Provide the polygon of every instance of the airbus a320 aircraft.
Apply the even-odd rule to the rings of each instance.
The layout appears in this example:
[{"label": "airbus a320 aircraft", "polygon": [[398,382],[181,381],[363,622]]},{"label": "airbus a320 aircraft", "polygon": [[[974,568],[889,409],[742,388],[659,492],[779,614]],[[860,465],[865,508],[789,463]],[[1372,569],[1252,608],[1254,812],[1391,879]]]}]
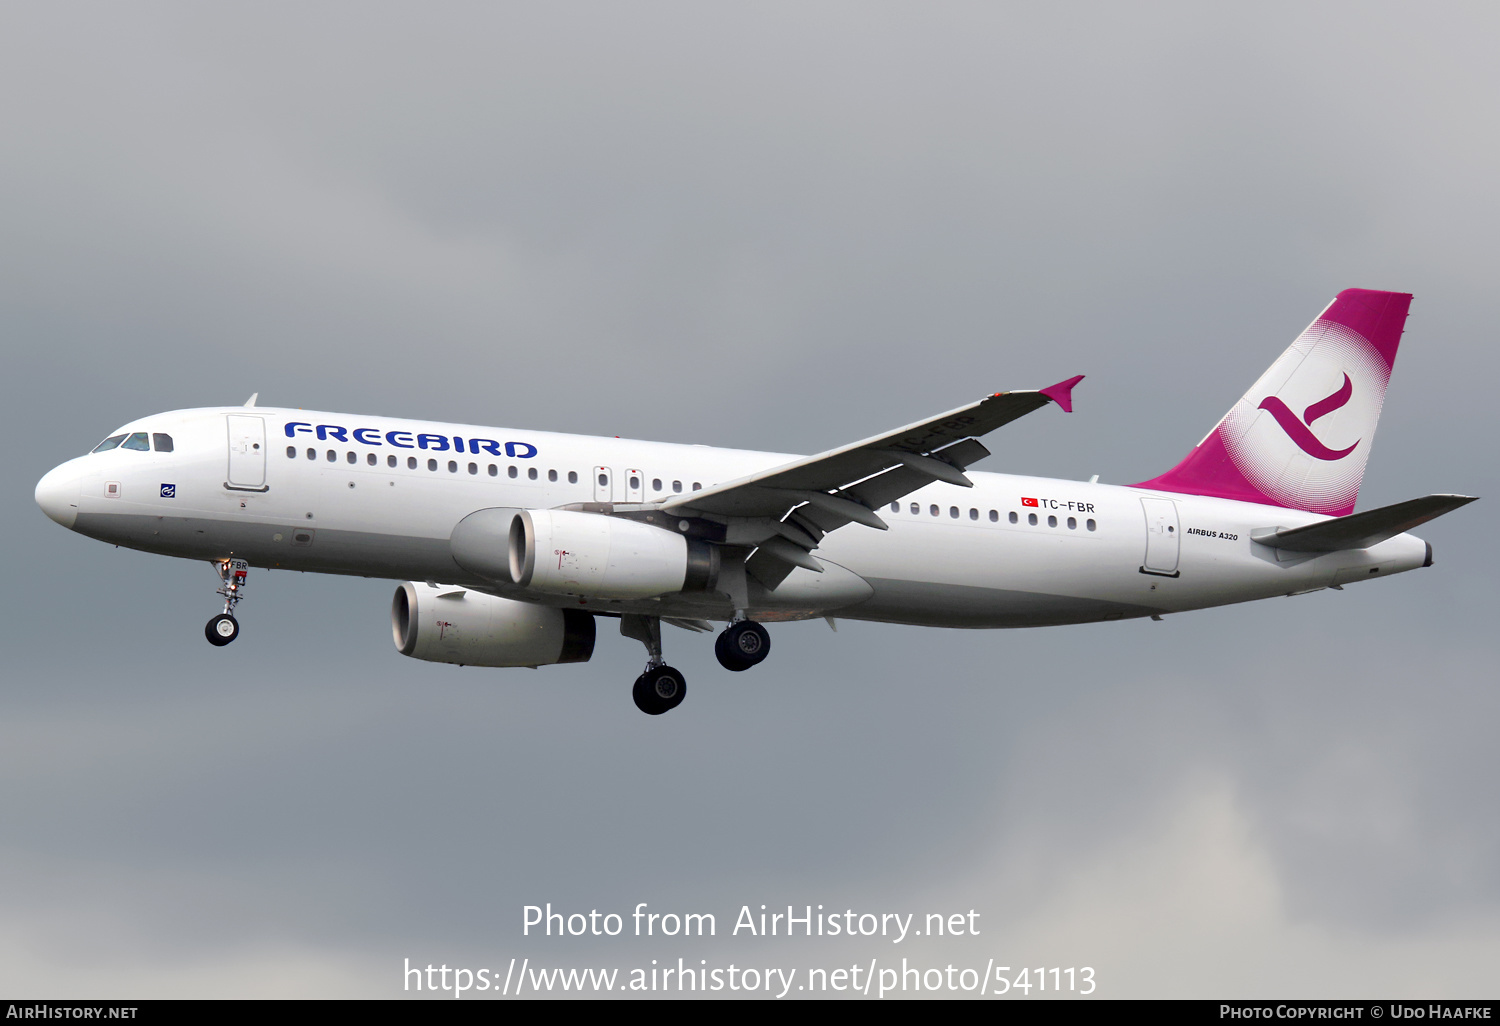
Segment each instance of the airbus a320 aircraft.
[{"label": "airbus a320 aircraft", "polygon": [[1405,532],[1474,499],[1436,494],[1358,513],[1353,511],[1411,297],[1398,293],[1346,289],[1325,309],[1179,465],[1131,487],[965,471],[989,452],[977,438],[1050,403],[1070,413],[1077,376],[1039,390],[1001,392],[927,420],[809,457],[749,451],[257,407],[195,409],[152,415],[120,427],[87,454],[56,467],[36,485],[36,501],[52,520],[90,538],[151,552],[213,562],[224,607],[205,627],[209,643],[226,646],[240,634],[235,615],[251,566],[399,579],[391,617],[396,647],[406,656],[469,666],[526,667],[589,660],[599,617],[617,618],[621,633],[644,643],[649,659],[632,692],[641,711],[659,715],[682,702],[686,681],[662,659],[661,623],[703,632],[726,620],[715,651],[726,670],[745,671],[769,654],[768,622],[824,617],[965,628],[1023,627],[1137,618],[1342,586],[1433,564],[1430,545]]}]

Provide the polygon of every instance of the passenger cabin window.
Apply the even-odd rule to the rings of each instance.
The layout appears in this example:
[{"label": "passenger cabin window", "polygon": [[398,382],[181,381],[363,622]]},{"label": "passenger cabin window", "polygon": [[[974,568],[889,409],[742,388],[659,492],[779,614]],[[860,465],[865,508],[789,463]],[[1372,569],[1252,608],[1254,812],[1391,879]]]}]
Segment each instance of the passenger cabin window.
[{"label": "passenger cabin window", "polygon": [[989,518],[991,522],[998,523],[999,519],[999,515],[997,510],[989,510]]},{"label": "passenger cabin window", "polygon": [[1017,512],[1011,511],[1008,518],[1010,524],[1017,524],[1019,519]]},{"label": "passenger cabin window", "polygon": [[478,475],[478,468],[477,464],[472,462],[468,464],[468,473],[471,475]]},{"label": "passenger cabin window", "polygon": [[918,515],[920,512],[920,505],[914,502],[910,504],[910,513],[913,515]]},{"label": "passenger cabin window", "polygon": [[528,479],[534,481],[538,479],[538,472],[536,468],[528,468]]},{"label": "passenger cabin window", "polygon": [[110,436],[97,445],[92,451],[96,453],[114,449],[121,445],[127,436],[124,433],[119,435]]},{"label": "passenger cabin window", "polygon": [[427,463],[427,467],[430,472],[435,472],[438,468],[438,461],[435,459],[428,459]]},{"label": "passenger cabin window", "polygon": [[653,490],[659,492],[663,489],[662,479],[653,479],[652,484]]},{"label": "passenger cabin window", "polygon": [[1037,514],[1028,514],[1028,524],[1035,527],[1038,523],[1038,519]]},{"label": "passenger cabin window", "polygon": [[940,507],[934,504],[930,506],[930,515],[935,517],[940,515]]},{"label": "passenger cabin window", "polygon": [[495,478],[498,474],[498,470],[497,466],[493,464],[489,464],[487,468],[488,475]]},{"label": "passenger cabin window", "polygon": [[397,459],[395,455],[387,455],[387,466],[394,469],[397,465]]},{"label": "passenger cabin window", "polygon": [[289,459],[296,458],[297,454],[295,446],[288,446],[286,450],[286,454]]},{"label": "passenger cabin window", "polygon": [[518,469],[514,466],[510,466],[508,469],[508,478],[514,479],[518,477]]},{"label": "passenger cabin window", "polygon": [[891,511],[894,513],[900,513],[900,502],[891,502]]},{"label": "passenger cabin window", "polygon": [[456,473],[458,470],[458,465],[456,461],[449,460],[447,466],[447,468],[450,473]]},{"label": "passenger cabin window", "polygon": [[672,489],[673,493],[682,493],[682,483],[675,479],[672,483]]},{"label": "passenger cabin window", "polygon": [[136,432],[131,434],[122,444],[122,448],[131,450],[142,451],[150,451],[150,446],[146,432]]},{"label": "passenger cabin window", "polygon": [[367,465],[374,466],[377,464],[377,456],[373,453],[369,453],[367,456]]},{"label": "passenger cabin window", "polygon": [[337,456],[336,451],[329,449],[326,454],[327,461],[331,463],[336,462]]},{"label": "passenger cabin window", "polygon": [[696,491],[701,490],[702,486],[700,482],[693,482],[692,487],[692,491]]},{"label": "passenger cabin window", "polygon": [[412,456],[407,457],[407,465],[408,469],[416,469],[418,465],[417,457]]},{"label": "passenger cabin window", "polygon": [[157,432],[152,434],[155,451],[169,453],[174,451],[173,439],[169,434]]},{"label": "passenger cabin window", "polygon": [[578,477],[577,472],[571,471],[568,474],[568,482],[571,484],[578,484]]},{"label": "passenger cabin window", "polygon": [[549,469],[548,474],[548,478],[549,482],[557,482],[558,478],[558,472],[554,469]]},{"label": "passenger cabin window", "polygon": [[315,460],[317,457],[316,450],[312,448],[308,448],[306,451],[306,457],[310,460]]},{"label": "passenger cabin window", "polygon": [[357,462],[357,455],[351,451],[347,453],[346,462],[352,465]]},{"label": "passenger cabin window", "polygon": [[977,521],[979,518],[979,512],[976,508],[971,508],[969,512],[969,516],[971,520]]}]

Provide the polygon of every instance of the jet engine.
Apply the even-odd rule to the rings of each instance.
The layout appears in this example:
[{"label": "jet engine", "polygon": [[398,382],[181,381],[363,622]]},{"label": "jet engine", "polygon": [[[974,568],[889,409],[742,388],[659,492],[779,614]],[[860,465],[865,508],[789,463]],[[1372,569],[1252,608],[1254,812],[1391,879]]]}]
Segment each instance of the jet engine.
[{"label": "jet engine", "polygon": [[408,581],[397,588],[392,605],[392,622],[395,645],[402,654],[425,660],[486,667],[535,667],[548,664],[589,661],[595,642],[594,616],[582,611],[541,606],[454,587],[439,587]]},{"label": "jet engine", "polygon": [[667,529],[630,519],[598,513],[559,509],[539,510],[496,508],[476,511],[456,526],[449,542],[458,565],[485,578],[547,594],[607,599],[637,599],[688,591],[708,591],[715,587],[720,563],[717,547]]}]

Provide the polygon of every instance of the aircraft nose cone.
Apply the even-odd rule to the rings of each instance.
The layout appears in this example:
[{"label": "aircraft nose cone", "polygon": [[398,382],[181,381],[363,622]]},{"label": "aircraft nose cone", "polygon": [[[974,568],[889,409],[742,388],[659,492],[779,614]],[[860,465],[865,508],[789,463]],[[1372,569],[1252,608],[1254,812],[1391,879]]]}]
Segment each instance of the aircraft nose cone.
[{"label": "aircraft nose cone", "polygon": [[47,473],[37,484],[35,494],[36,503],[50,519],[71,530],[77,518],[81,479],[72,466],[64,464]]}]

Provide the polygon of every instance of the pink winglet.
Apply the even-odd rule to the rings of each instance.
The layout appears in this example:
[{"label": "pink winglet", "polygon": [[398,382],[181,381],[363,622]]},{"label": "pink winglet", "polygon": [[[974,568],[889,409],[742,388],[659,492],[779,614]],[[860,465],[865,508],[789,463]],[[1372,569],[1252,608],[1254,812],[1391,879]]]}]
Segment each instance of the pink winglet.
[{"label": "pink winglet", "polygon": [[1073,412],[1071,393],[1073,388],[1083,379],[1085,375],[1079,375],[1038,390],[1041,394],[1054,401],[1067,413]]}]

